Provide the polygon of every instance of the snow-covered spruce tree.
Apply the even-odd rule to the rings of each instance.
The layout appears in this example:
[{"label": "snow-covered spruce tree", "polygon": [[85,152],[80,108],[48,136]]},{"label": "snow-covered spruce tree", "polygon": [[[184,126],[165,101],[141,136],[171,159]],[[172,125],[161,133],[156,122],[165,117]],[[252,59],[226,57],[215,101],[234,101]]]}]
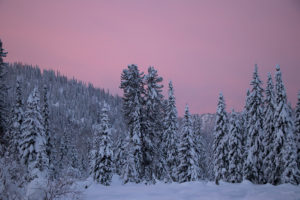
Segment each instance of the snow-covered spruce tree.
[{"label": "snow-covered spruce tree", "polygon": [[15,103],[12,110],[12,115],[10,121],[10,139],[9,148],[10,154],[14,159],[18,161],[20,157],[19,146],[21,145],[19,145],[21,137],[21,126],[23,122],[23,117],[24,113],[23,109],[22,92],[20,82],[20,81],[19,77],[16,81],[16,88],[15,92],[16,94],[16,98]]},{"label": "snow-covered spruce tree", "polygon": [[145,121],[144,119],[146,129],[144,134],[145,154],[144,160],[145,166],[145,179],[146,183],[155,183],[155,179],[162,180],[165,175],[164,165],[163,161],[165,160],[161,159],[162,149],[158,147],[162,146],[163,120],[160,119],[163,115],[163,98],[162,91],[163,85],[161,85],[163,78],[158,75],[157,70],[154,69],[154,67],[148,67],[148,74],[146,74],[144,78],[145,86]]},{"label": "snow-covered spruce tree", "polygon": [[300,183],[300,175],[299,170],[297,164],[297,154],[294,131],[294,126],[292,118],[292,113],[290,108],[287,103],[287,98],[285,88],[282,79],[282,75],[278,64],[276,67],[276,75],[275,73],[276,83],[275,87],[276,95],[276,110],[274,118],[275,126],[275,139],[274,143],[275,157],[275,163],[274,180],[273,184],[287,183],[298,184]]},{"label": "snow-covered spruce tree", "polygon": [[213,146],[214,152],[214,167],[215,181],[218,185],[220,180],[227,181],[228,175],[228,124],[227,113],[225,109],[225,101],[222,93],[220,93],[219,96],[218,104],[216,114],[216,121],[214,129],[214,148]]},{"label": "snow-covered spruce tree", "polygon": [[185,110],[185,112],[183,120],[183,126],[180,138],[180,142],[178,152],[179,150],[178,157],[179,161],[179,165],[177,170],[178,182],[182,183],[185,182],[194,181],[198,180],[199,174],[198,159],[197,161],[198,156],[196,155],[195,144],[193,140],[194,133],[193,133],[191,117],[188,105],[186,105]]},{"label": "snow-covered spruce tree", "polygon": [[274,182],[273,177],[274,179],[273,173],[275,169],[274,168],[275,158],[274,149],[275,129],[274,123],[275,105],[275,99],[274,88],[271,74],[269,72],[268,76],[267,87],[266,85],[265,95],[266,95],[264,103],[264,136],[263,140],[264,150],[262,158],[263,158],[263,166],[264,172],[265,182],[269,183],[273,183]]},{"label": "snow-covered spruce tree", "polygon": [[102,110],[102,114],[101,119],[99,130],[95,139],[100,141],[99,142],[99,148],[96,153],[94,170],[93,171],[93,177],[95,181],[104,185],[109,186],[111,182],[114,169],[113,162],[113,153],[111,147],[112,143],[110,133],[110,128],[108,114],[108,107],[105,103],[104,106]]},{"label": "snow-covered spruce tree", "polygon": [[193,129],[193,134],[194,132],[193,140],[195,145],[195,149],[197,157],[197,162],[198,160],[197,166],[199,167],[199,171],[198,175],[199,175],[198,179],[202,179],[203,180],[208,178],[208,170],[207,168],[209,163],[208,158],[208,157],[204,144],[204,139],[202,134],[201,127],[202,124],[201,119],[199,115],[195,115],[192,117]]},{"label": "snow-covered spruce tree", "polygon": [[229,122],[229,137],[228,142],[229,158],[228,181],[232,183],[240,183],[242,180],[243,157],[242,152],[242,139],[240,122],[238,118],[237,114],[233,109]]},{"label": "snow-covered spruce tree", "polygon": [[295,135],[297,142],[296,141],[297,147],[297,153],[298,169],[300,169],[300,90],[298,94],[298,99],[295,112],[295,123],[294,121],[295,129]]},{"label": "snow-covered spruce tree", "polygon": [[247,155],[249,147],[247,146],[248,144],[248,142],[247,142],[249,130],[248,129],[249,115],[250,105],[249,107],[250,97],[250,92],[248,88],[246,95],[245,105],[242,113],[240,119],[241,119],[242,135],[242,142],[243,150],[242,148],[243,160],[243,175],[244,173],[244,163],[247,158]]},{"label": "snow-covered spruce tree", "polygon": [[54,156],[54,154],[51,154],[53,150],[53,148],[50,131],[49,118],[49,108],[48,95],[49,97],[48,86],[46,85],[44,85],[43,90],[43,102],[42,113],[44,121],[43,123],[45,131],[46,151],[49,162],[49,172],[51,177],[54,176],[55,176],[55,172],[53,160],[55,159]]},{"label": "snow-covered spruce tree", "polygon": [[123,170],[125,165],[127,156],[126,145],[127,143],[126,138],[118,137],[115,147],[113,152],[114,158],[115,173],[121,176]]},{"label": "snow-covered spruce tree", "polygon": [[124,94],[123,97],[123,112],[125,121],[126,121],[129,132],[128,148],[130,148],[126,150],[129,152],[127,158],[127,166],[123,172],[121,177],[126,178],[126,180],[122,180],[125,182],[132,181],[138,183],[144,180],[145,174],[144,175],[145,168],[144,159],[145,155],[144,154],[145,150],[143,136],[142,128],[143,118],[143,108],[144,102],[143,93],[144,95],[143,73],[140,73],[136,65],[129,65],[128,69],[124,69],[121,75],[121,83],[120,88],[123,89]]},{"label": "snow-covered spruce tree", "polygon": [[253,80],[251,81],[252,89],[250,95],[249,106],[249,110],[248,131],[247,148],[248,146],[247,158],[244,164],[244,178],[254,183],[259,184],[263,183],[264,179],[262,167],[262,157],[263,147],[262,143],[263,131],[263,90],[261,86],[262,83],[258,75],[258,69],[256,64],[255,69],[253,75]]},{"label": "snow-covered spruce tree", "polygon": [[6,120],[7,112],[5,102],[5,98],[7,90],[7,88],[5,84],[5,64],[7,63],[4,63],[3,58],[6,57],[7,52],[2,48],[2,42],[0,39],[0,156],[3,156],[4,152],[4,148],[6,145],[5,139],[6,125]]},{"label": "snow-covered spruce tree", "polygon": [[166,159],[166,169],[168,173],[168,176],[166,176],[166,182],[175,181],[177,181],[177,167],[179,163],[177,156],[178,154],[177,142],[178,142],[177,136],[178,128],[177,110],[176,105],[173,86],[172,82],[170,80],[169,85],[169,95],[166,109],[165,113],[165,117],[164,121],[165,125],[165,130],[163,134],[164,138],[163,146],[164,150],[163,150],[165,161]]},{"label": "snow-covered spruce tree", "polygon": [[57,171],[59,175],[63,175],[65,168],[69,166],[69,158],[67,156],[69,151],[68,144],[71,142],[67,139],[70,137],[66,136],[69,134],[64,130],[64,132],[62,134],[61,138],[59,142],[59,147],[58,152],[56,157],[57,161],[56,165],[59,166],[56,169],[56,173]]},{"label": "snow-covered spruce tree", "polygon": [[32,179],[33,178],[40,173],[38,172],[46,171],[48,167],[48,159],[47,155],[46,150],[45,130],[43,124],[43,118],[41,114],[40,105],[40,95],[36,86],[28,98],[26,110],[24,114],[24,120],[21,129],[22,133],[20,143],[21,160],[29,170]]}]

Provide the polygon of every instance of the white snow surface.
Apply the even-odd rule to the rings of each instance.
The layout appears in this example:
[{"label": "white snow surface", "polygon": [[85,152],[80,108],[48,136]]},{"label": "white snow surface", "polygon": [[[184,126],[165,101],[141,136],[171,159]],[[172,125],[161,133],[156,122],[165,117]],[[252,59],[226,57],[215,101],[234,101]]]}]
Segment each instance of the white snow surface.
[{"label": "white snow surface", "polygon": [[300,200],[300,186],[295,186],[290,184],[286,184],[275,186],[269,184],[263,185],[255,185],[248,181],[238,184],[233,184],[221,182],[219,186],[212,182],[191,182],[179,184],[180,183],[170,183],[172,184],[159,183],[152,185],[137,184],[131,183],[123,185],[117,176],[114,176],[111,186],[103,186],[103,185],[94,183],[91,179],[81,183],[82,187],[87,186],[89,187],[83,191],[83,199],[86,200]]}]

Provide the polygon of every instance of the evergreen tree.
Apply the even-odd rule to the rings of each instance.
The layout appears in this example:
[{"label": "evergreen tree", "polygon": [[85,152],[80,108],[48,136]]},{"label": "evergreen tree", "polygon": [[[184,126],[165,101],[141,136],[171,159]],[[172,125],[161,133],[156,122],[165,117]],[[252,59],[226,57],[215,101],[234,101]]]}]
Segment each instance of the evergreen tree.
[{"label": "evergreen tree", "polygon": [[206,150],[204,146],[204,138],[202,137],[201,124],[201,120],[199,116],[200,115],[194,115],[193,119],[192,117],[193,127],[193,132],[194,134],[193,139],[195,147],[197,158],[196,158],[198,162],[197,165],[199,167],[199,171],[198,175],[199,175],[198,179],[203,179],[203,180],[208,177],[208,169],[207,171],[208,164],[206,152]]},{"label": "evergreen tree", "polygon": [[248,126],[249,117],[249,113],[250,105],[249,107],[250,97],[250,92],[248,88],[246,95],[245,105],[243,110],[239,117],[240,119],[241,130],[242,144],[242,156],[243,166],[242,171],[243,177],[245,173],[244,170],[244,164],[247,158],[248,149],[249,149],[247,140],[248,138],[248,132],[249,132],[247,128]]},{"label": "evergreen tree", "polygon": [[23,109],[22,92],[19,79],[17,79],[16,84],[16,97],[15,104],[12,111],[12,116],[10,122],[10,139],[10,155],[13,155],[14,159],[19,160],[20,154],[19,149],[19,145],[21,137],[21,126],[23,122],[23,117],[24,113]]},{"label": "evergreen tree", "polygon": [[66,169],[65,168],[69,166],[68,161],[69,163],[69,158],[67,157],[68,155],[69,149],[68,144],[71,142],[68,139],[67,133],[64,129],[64,131],[62,135],[59,143],[59,147],[57,159],[57,164],[60,171],[61,172],[62,172]]},{"label": "evergreen tree", "polygon": [[296,144],[298,145],[297,148],[297,153],[298,169],[300,169],[300,90],[298,94],[298,99],[295,112],[295,136],[297,141]]},{"label": "evergreen tree", "polygon": [[42,112],[44,121],[43,123],[45,131],[45,137],[46,145],[45,143],[46,152],[49,162],[49,167],[51,176],[54,176],[55,171],[54,166],[53,160],[55,159],[53,154],[51,154],[53,150],[52,139],[51,141],[49,122],[49,105],[48,98],[49,94],[48,93],[48,89],[47,85],[44,85],[43,92],[43,105]]},{"label": "evergreen tree", "polygon": [[227,113],[225,109],[225,101],[222,93],[220,93],[219,98],[216,115],[216,122],[214,130],[214,165],[215,181],[218,185],[220,180],[226,181],[227,180],[228,172],[228,148],[227,150],[228,142],[228,124]]},{"label": "evergreen tree", "polygon": [[123,174],[122,177],[126,177],[126,180],[130,181],[139,182],[143,181],[144,177],[145,165],[145,148],[142,131],[146,129],[142,127],[143,123],[143,108],[144,102],[143,93],[144,95],[143,73],[140,73],[137,66],[133,65],[129,65],[128,69],[124,69],[121,78],[121,84],[120,88],[124,90],[123,103],[123,109],[124,117],[128,127],[129,131],[129,138],[127,146],[131,149],[127,149],[128,153],[129,152],[127,160],[127,165],[126,169],[123,173],[135,173],[133,174]]},{"label": "evergreen tree", "polygon": [[164,176],[164,172],[163,161],[160,157],[162,150],[163,149],[157,148],[161,146],[162,140],[163,124],[161,118],[163,115],[163,98],[162,91],[163,85],[160,84],[163,80],[162,77],[158,76],[157,70],[154,69],[154,67],[148,67],[148,74],[144,78],[146,90],[145,93],[145,117],[144,121],[146,128],[145,135],[144,133],[145,153],[144,161],[145,165],[145,181],[148,183],[155,183],[155,178],[160,179]]},{"label": "evergreen tree", "polygon": [[115,146],[113,153],[114,157],[113,161],[114,159],[115,172],[120,176],[122,175],[122,171],[124,168],[126,161],[127,154],[126,147],[126,138],[121,138],[119,137],[116,143],[116,148]]},{"label": "evergreen tree", "polygon": [[6,108],[5,98],[7,90],[4,79],[5,79],[5,67],[6,63],[4,63],[3,58],[6,57],[7,52],[2,48],[2,42],[0,39],[0,156],[3,156],[4,152],[4,148],[7,144],[5,140],[6,122],[7,111]]},{"label": "evergreen tree", "polygon": [[229,123],[229,141],[228,139],[229,148],[228,146],[229,152],[229,157],[228,181],[234,183],[238,183],[242,181],[242,170],[243,166],[242,143],[241,126],[236,112],[235,113],[233,109]]},{"label": "evergreen tree", "polygon": [[43,120],[40,109],[40,98],[39,93],[36,86],[28,98],[26,111],[24,115],[24,121],[21,128],[22,132],[21,140],[20,145],[20,151],[22,152],[21,157],[22,162],[28,167],[29,172],[34,173],[31,175],[35,175],[36,170],[43,171],[47,169],[48,165],[48,160],[46,152],[45,143],[46,143],[45,138],[45,130],[43,124]]},{"label": "evergreen tree", "polygon": [[109,123],[108,114],[108,109],[106,104],[105,104],[102,110],[102,114],[99,132],[97,134],[97,138],[94,138],[99,141],[99,148],[96,152],[95,160],[95,164],[93,172],[93,176],[94,180],[104,185],[109,186],[111,182],[113,173],[113,153],[111,147],[112,142],[111,140]]},{"label": "evergreen tree", "polygon": [[264,106],[265,104],[264,111],[264,137],[263,142],[264,148],[263,157],[263,165],[265,181],[269,183],[273,183],[274,182],[273,178],[274,178],[273,174],[274,170],[275,156],[273,148],[274,148],[274,144],[275,134],[274,130],[275,130],[274,124],[275,104],[275,99],[274,88],[272,79],[271,74],[268,74],[268,78],[267,85],[265,92],[266,97],[265,99]]},{"label": "evergreen tree", "polygon": [[274,118],[275,126],[275,139],[274,143],[275,157],[275,163],[274,180],[273,184],[287,183],[298,184],[300,183],[300,175],[296,160],[297,158],[296,146],[294,132],[294,126],[292,118],[292,113],[290,108],[287,103],[287,98],[285,88],[282,79],[282,75],[278,64],[276,67],[276,75],[275,73],[276,83],[275,87],[276,95],[276,110]]},{"label": "evergreen tree", "polygon": [[254,183],[258,184],[264,182],[262,167],[262,157],[263,147],[262,143],[263,131],[263,90],[261,86],[262,83],[258,75],[258,69],[256,64],[255,69],[253,75],[253,80],[251,81],[252,89],[250,94],[249,107],[249,112],[248,131],[247,148],[248,146],[247,158],[244,165],[244,178]]},{"label": "evergreen tree", "polygon": [[166,168],[168,172],[168,176],[166,176],[166,181],[168,182],[173,181],[177,181],[177,167],[179,163],[179,162],[177,158],[178,153],[177,144],[178,141],[177,136],[178,127],[177,112],[176,104],[172,82],[170,80],[169,85],[169,94],[168,101],[166,109],[165,122],[165,129],[164,134],[163,134],[165,139],[164,144],[164,157],[166,160]]},{"label": "evergreen tree", "polygon": [[188,105],[186,105],[184,117],[183,122],[183,126],[180,139],[179,149],[179,153],[178,157],[179,161],[178,171],[177,172],[178,180],[180,183],[185,182],[194,181],[198,180],[199,174],[198,162],[196,152],[195,145],[193,139],[194,134],[192,128],[192,123]]}]

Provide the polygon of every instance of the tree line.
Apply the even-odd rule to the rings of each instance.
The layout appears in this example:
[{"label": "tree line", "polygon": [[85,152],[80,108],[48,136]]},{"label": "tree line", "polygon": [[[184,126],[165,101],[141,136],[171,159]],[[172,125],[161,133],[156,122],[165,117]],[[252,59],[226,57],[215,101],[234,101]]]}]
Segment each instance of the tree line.
[{"label": "tree line", "polygon": [[120,87],[123,91],[123,97],[110,95],[108,91],[96,88],[91,84],[86,84],[73,78],[69,79],[51,70],[41,72],[39,68],[18,63],[6,64],[2,59],[7,55],[0,41],[0,89],[0,123],[1,127],[0,138],[1,167],[0,178],[2,185],[1,191],[11,191],[2,195],[25,193],[31,183],[41,179],[51,181],[50,185],[60,184],[65,185],[61,180],[77,180],[92,177],[95,182],[110,186],[113,174],[118,174],[124,183],[133,182],[137,183],[154,184],[158,181],[179,183],[191,181],[210,180],[238,183],[244,180],[248,180],[256,184],[270,183],[276,185],[284,183],[299,184],[300,136],[300,93],[295,111],[288,102],[279,66],[276,67],[275,79],[275,87],[269,74],[266,90],[263,90],[256,66],[251,83],[252,90],[248,90],[244,110],[239,112],[226,113],[224,96],[220,93],[214,130],[204,133],[202,121],[199,115],[191,115],[187,104],[183,118],[178,117],[172,80],[168,84],[168,98],[163,97],[163,79],[154,67],[149,67],[147,73],[140,72],[136,65],[130,65],[122,71]]},{"label": "tree line", "polygon": [[284,84],[282,80],[282,74],[279,65],[276,66],[275,79],[275,87],[273,83],[271,74],[268,74],[266,89],[263,91],[262,82],[258,74],[258,69],[256,64],[251,83],[252,89],[248,90],[244,109],[242,113],[237,113],[233,110],[229,117],[225,109],[225,101],[222,93],[220,93],[216,115],[216,125],[214,131],[215,140],[214,141],[214,170],[216,184],[221,180],[228,182],[238,183],[244,180],[248,180],[256,184],[262,184],[269,183],[275,185],[286,183],[296,184],[300,184],[300,128],[300,92],[298,96],[298,102],[294,113],[288,101]]}]

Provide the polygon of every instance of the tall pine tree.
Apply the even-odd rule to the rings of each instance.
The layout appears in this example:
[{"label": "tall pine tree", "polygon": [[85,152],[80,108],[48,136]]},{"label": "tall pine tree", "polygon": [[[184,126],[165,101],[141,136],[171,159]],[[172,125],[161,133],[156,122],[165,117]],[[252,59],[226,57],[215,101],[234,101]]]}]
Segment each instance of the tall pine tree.
[{"label": "tall pine tree", "polygon": [[229,159],[228,164],[229,162],[228,171],[228,181],[234,183],[238,183],[242,181],[242,174],[243,162],[242,147],[243,149],[242,142],[241,127],[240,122],[238,118],[237,114],[233,109],[229,122],[229,140],[228,138]]},{"label": "tall pine tree", "polygon": [[27,166],[29,173],[34,176],[39,174],[37,173],[48,169],[48,160],[46,150],[45,130],[43,124],[43,118],[41,114],[40,105],[40,96],[36,86],[28,98],[26,111],[24,115],[24,121],[21,128],[22,134],[20,143],[21,159],[23,163]]},{"label": "tall pine tree", "polygon": [[300,175],[299,170],[297,164],[297,153],[294,132],[294,126],[292,118],[292,113],[287,101],[286,91],[282,79],[282,75],[278,64],[276,67],[276,75],[275,73],[276,83],[275,87],[276,95],[276,110],[274,118],[275,126],[275,140],[274,144],[275,156],[275,161],[274,180],[273,184],[287,183],[298,184],[300,183]]},{"label": "tall pine tree", "polygon": [[275,100],[274,87],[271,74],[268,74],[268,78],[267,85],[265,92],[266,97],[264,103],[264,137],[263,142],[262,140],[264,146],[263,159],[263,166],[264,172],[265,182],[272,183],[274,182],[273,178],[274,178],[273,174],[274,170],[275,156],[273,148],[274,148],[275,130],[274,122],[275,106]]},{"label": "tall pine tree", "polygon": [[53,161],[55,158],[54,159],[54,154],[52,154],[53,148],[51,136],[50,131],[51,131],[49,121],[50,121],[49,117],[49,105],[48,96],[49,98],[48,86],[45,84],[43,88],[43,102],[42,113],[44,121],[43,123],[45,131],[45,137],[46,145],[45,143],[46,153],[49,161],[48,166],[49,164],[49,169],[50,175],[51,177],[55,176],[55,169]]},{"label": "tall pine tree", "polygon": [[104,185],[109,186],[111,182],[114,169],[113,168],[113,154],[111,146],[112,144],[110,133],[109,121],[108,114],[108,108],[106,104],[104,104],[104,106],[102,110],[102,115],[100,124],[95,140],[98,140],[99,146],[96,150],[93,172],[93,176],[94,180]]},{"label": "tall pine tree", "polygon": [[198,180],[199,174],[199,170],[198,163],[195,146],[193,138],[194,135],[192,127],[191,114],[190,116],[188,104],[187,106],[186,104],[185,112],[183,120],[183,126],[180,139],[178,159],[179,159],[179,164],[177,174],[179,183],[185,182],[194,181]]},{"label": "tall pine tree", "polygon": [[7,146],[7,142],[5,140],[6,124],[6,120],[7,112],[5,102],[5,98],[7,90],[4,79],[5,79],[5,64],[3,60],[4,56],[5,58],[7,53],[2,47],[2,42],[0,39],[0,156],[3,156],[4,154],[4,147]]},{"label": "tall pine tree", "polygon": [[163,149],[164,157],[166,160],[166,167],[168,175],[167,177],[166,175],[166,181],[168,182],[173,181],[177,181],[177,167],[179,163],[177,158],[178,152],[177,144],[178,140],[177,138],[178,126],[177,111],[175,98],[174,93],[173,85],[171,81],[169,83],[169,94],[164,122],[165,122],[165,130],[163,135],[165,140],[163,144],[164,150]]},{"label": "tall pine tree", "polygon": [[218,103],[216,114],[216,121],[214,131],[214,148],[213,146],[214,152],[214,167],[215,181],[218,185],[220,180],[226,181],[228,176],[228,124],[227,113],[225,109],[225,101],[222,93],[220,93]]},{"label": "tall pine tree", "polygon": [[18,78],[16,82],[16,97],[15,104],[13,107],[11,120],[10,118],[10,146],[9,151],[10,149],[10,155],[11,155],[17,160],[19,160],[20,154],[19,148],[19,144],[21,139],[21,128],[23,121],[23,117],[24,113],[23,109],[22,92],[21,88],[20,79]]},{"label": "tall pine tree", "polygon": [[295,112],[295,135],[297,142],[296,141],[297,147],[297,153],[298,169],[300,169],[300,90],[298,94],[298,99]]},{"label": "tall pine tree", "polygon": [[244,165],[244,178],[254,183],[259,184],[264,182],[264,179],[262,167],[262,157],[263,147],[262,143],[263,131],[263,90],[261,86],[262,83],[259,77],[257,65],[255,65],[255,69],[253,75],[253,80],[251,81],[252,89],[250,94],[249,105],[249,110],[248,131],[247,148],[248,146],[247,158]]},{"label": "tall pine tree", "polygon": [[155,179],[161,179],[164,175],[164,165],[163,160],[160,156],[162,153],[162,149],[160,148],[162,141],[163,124],[160,116],[163,116],[163,98],[162,91],[163,85],[160,83],[164,80],[158,74],[154,67],[148,67],[148,74],[144,77],[146,90],[145,93],[145,115],[144,120],[146,128],[144,136],[145,152],[144,162],[145,164],[145,181],[148,183],[154,183]]},{"label": "tall pine tree", "polygon": [[127,166],[123,172],[122,177],[126,177],[126,181],[125,179],[124,182],[133,181],[138,183],[144,180],[145,174],[144,175],[145,167],[145,148],[143,134],[142,130],[146,129],[142,127],[143,123],[143,110],[144,100],[143,95],[145,94],[143,80],[143,73],[140,73],[136,65],[129,65],[128,69],[124,69],[121,75],[121,83],[120,88],[123,89],[124,94],[123,97],[123,109],[124,117],[128,127],[129,133],[128,147]]}]

